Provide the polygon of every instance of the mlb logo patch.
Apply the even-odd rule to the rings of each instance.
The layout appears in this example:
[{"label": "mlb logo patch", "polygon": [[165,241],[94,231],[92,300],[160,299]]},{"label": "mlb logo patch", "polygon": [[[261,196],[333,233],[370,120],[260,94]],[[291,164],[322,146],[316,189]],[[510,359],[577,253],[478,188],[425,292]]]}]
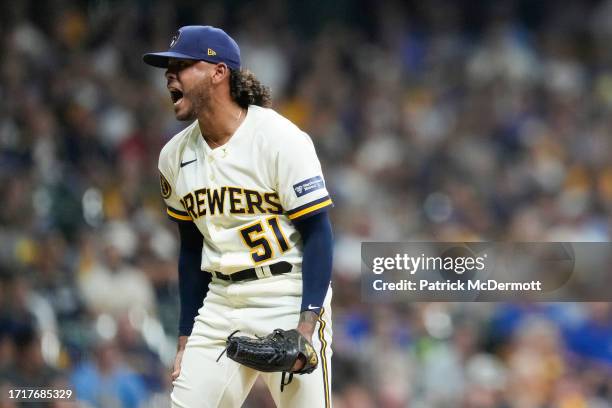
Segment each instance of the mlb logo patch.
[{"label": "mlb logo patch", "polygon": [[297,197],[300,197],[309,193],[320,189],[325,187],[324,181],[321,176],[315,176],[315,177],[307,179],[293,185],[293,188],[295,192]]}]

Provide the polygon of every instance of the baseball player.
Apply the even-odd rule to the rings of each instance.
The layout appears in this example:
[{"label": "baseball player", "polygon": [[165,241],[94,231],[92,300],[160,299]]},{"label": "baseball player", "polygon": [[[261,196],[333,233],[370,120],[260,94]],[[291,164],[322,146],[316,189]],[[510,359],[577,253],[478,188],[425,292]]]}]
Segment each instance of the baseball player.
[{"label": "baseball player", "polygon": [[[167,143],[160,153],[159,164],[161,191],[170,218],[178,223],[180,233],[179,282],[181,306],[177,355],[172,375],[174,382],[171,397],[173,407],[236,407],[243,403],[258,375],[262,375],[278,407],[327,407],[331,405],[331,301],[332,233],[327,211],[332,205],[313,144],[308,135],[270,108],[270,94],[250,72],[241,69],[239,46],[221,29],[208,26],[187,26],[179,29],[166,52],[150,53],[143,56],[144,63],[164,69],[176,119],[191,123]],[[295,329],[312,344],[318,359],[316,369],[309,374],[296,376],[281,392],[281,372],[264,373],[219,356],[226,346],[227,337],[235,331],[254,336],[265,336],[277,328]],[[299,372],[307,362],[298,357],[292,371]]]}]

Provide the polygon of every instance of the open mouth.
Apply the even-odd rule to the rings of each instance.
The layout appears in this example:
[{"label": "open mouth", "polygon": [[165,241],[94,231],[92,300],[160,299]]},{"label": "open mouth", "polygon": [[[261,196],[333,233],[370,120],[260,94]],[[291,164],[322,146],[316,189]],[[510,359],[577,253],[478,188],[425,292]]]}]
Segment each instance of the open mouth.
[{"label": "open mouth", "polygon": [[171,89],[170,92],[171,99],[174,105],[175,105],[179,104],[183,97],[183,92],[179,90],[175,89]]}]

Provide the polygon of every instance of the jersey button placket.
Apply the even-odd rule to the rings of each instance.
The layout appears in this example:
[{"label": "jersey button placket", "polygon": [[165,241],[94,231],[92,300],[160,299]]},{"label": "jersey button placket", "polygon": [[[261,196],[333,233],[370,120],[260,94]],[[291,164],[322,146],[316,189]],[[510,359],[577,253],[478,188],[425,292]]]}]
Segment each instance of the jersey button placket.
[{"label": "jersey button placket", "polygon": [[[216,188],[214,169],[215,157],[214,150],[207,155],[207,170],[206,172],[207,176],[206,185],[207,183],[207,188],[212,189]],[[213,218],[215,216],[208,215],[205,219],[206,224],[210,235],[213,241],[215,241],[215,233],[219,231],[214,227]]]},{"label": "jersey button placket", "polygon": [[215,182],[216,181],[215,172],[215,159],[216,161],[214,150],[209,156],[209,181]]}]

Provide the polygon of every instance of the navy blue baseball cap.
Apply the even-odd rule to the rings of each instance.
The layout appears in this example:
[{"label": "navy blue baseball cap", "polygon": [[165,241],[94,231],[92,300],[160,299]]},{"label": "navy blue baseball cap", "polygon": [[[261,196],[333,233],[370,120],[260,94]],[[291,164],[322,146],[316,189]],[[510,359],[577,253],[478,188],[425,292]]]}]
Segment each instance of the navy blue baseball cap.
[{"label": "navy blue baseball cap", "polygon": [[172,39],[170,45],[170,49],[164,52],[148,53],[143,56],[143,61],[150,65],[161,68],[167,68],[169,59],[172,58],[182,59],[199,60],[215,63],[224,63],[232,69],[239,70],[241,65],[240,58],[240,50],[236,42],[223,30],[210,26],[184,26],[179,29]]}]

